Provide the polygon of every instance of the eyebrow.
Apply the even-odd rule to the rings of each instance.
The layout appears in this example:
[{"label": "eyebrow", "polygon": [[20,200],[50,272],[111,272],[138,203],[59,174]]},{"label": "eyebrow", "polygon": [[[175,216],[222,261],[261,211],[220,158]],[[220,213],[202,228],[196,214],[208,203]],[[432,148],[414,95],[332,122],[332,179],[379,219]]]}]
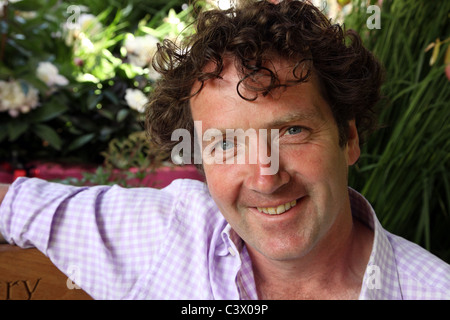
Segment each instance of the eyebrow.
[{"label": "eyebrow", "polygon": [[[296,112],[290,113],[278,119],[276,119],[266,124],[266,127],[270,128],[275,127],[280,127],[288,123],[299,121],[314,121],[321,120],[323,119],[323,115],[319,112],[318,111],[312,112],[314,111],[298,111],[300,112]],[[315,108],[315,110],[318,110],[318,108]]]},{"label": "eyebrow", "polygon": [[[293,122],[302,121],[306,122],[324,120],[323,114],[316,110],[320,110],[316,107],[314,109],[315,111],[310,110],[293,112],[289,113],[278,119],[265,123],[263,128],[269,129],[270,128],[274,128],[281,127],[289,123]],[[241,128],[227,128],[217,127],[213,129],[219,130],[224,137],[227,129],[232,130],[236,130]],[[212,128],[207,128],[202,134],[206,131]]]}]

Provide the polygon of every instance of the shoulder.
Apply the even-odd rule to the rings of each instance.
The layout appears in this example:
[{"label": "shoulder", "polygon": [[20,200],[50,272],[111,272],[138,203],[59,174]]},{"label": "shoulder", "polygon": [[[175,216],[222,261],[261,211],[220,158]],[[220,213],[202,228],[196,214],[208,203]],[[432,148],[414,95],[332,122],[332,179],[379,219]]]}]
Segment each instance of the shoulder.
[{"label": "shoulder", "polygon": [[205,183],[197,180],[189,179],[176,179],[171,182],[168,186],[162,189],[163,190],[170,193],[178,195],[180,195],[180,192],[184,193],[199,194],[209,194],[208,189]]},{"label": "shoulder", "polygon": [[197,180],[187,179],[176,179],[169,185],[161,190],[169,194],[174,198],[183,205],[191,207],[208,208],[215,207],[214,202],[209,192],[207,185],[203,182]]},{"label": "shoulder", "polygon": [[418,245],[399,236],[386,232],[394,252],[398,275],[403,295],[405,299],[450,299],[450,265],[428,251]]},{"label": "shoulder", "polygon": [[187,224],[191,227],[200,226],[208,227],[209,226],[223,225],[224,219],[211,196],[206,183],[197,180],[185,179],[178,179],[173,181],[170,185],[163,189],[165,191],[169,193],[176,198],[176,215],[178,220]]},{"label": "shoulder", "polygon": [[109,201],[102,201],[103,206],[108,206],[113,208],[111,209],[127,208],[135,214],[142,214],[145,216],[150,216],[154,220],[160,220],[167,227],[176,230],[176,226],[181,225],[185,225],[189,229],[196,228],[203,224],[213,222],[208,220],[215,216],[218,210],[213,200],[205,183],[197,180],[189,179],[176,179],[163,189],[147,188],[133,188],[127,189],[119,186],[115,186],[107,190]]}]

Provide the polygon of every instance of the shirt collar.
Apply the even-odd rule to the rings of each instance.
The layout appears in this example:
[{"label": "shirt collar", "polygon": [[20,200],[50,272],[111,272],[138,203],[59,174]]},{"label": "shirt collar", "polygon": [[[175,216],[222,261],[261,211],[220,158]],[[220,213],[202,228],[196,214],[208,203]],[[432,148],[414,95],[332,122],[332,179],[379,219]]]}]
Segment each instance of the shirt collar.
[{"label": "shirt collar", "polygon": [[227,222],[221,233],[222,244],[218,253],[219,255],[224,256],[230,254],[233,256],[239,255],[243,248],[244,244],[242,240],[232,228]]}]

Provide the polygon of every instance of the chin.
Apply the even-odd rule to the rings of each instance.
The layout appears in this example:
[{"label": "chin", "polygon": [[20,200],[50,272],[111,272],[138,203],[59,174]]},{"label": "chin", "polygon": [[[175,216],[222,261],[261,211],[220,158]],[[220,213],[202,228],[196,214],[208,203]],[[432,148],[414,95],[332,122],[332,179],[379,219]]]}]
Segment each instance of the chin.
[{"label": "chin", "polygon": [[308,254],[312,249],[314,245],[310,239],[297,238],[294,240],[292,239],[282,238],[277,241],[264,241],[260,242],[257,247],[253,247],[258,253],[271,260],[276,261],[285,261],[298,259],[302,258]]}]

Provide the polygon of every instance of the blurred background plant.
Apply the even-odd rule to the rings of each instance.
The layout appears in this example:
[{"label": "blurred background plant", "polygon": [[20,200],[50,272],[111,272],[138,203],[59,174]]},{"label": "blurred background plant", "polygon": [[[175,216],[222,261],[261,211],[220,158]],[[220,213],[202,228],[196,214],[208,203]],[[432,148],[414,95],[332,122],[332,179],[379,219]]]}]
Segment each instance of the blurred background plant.
[{"label": "blurred background plant", "polygon": [[[397,1],[389,0],[379,1],[351,0],[352,9],[345,19],[346,28],[356,29],[362,36],[365,44],[380,60],[386,68],[386,81],[381,91],[385,98],[380,105],[379,130],[368,141],[364,147],[358,165],[351,170],[350,185],[364,194],[373,205],[381,222],[389,231],[414,241],[450,263],[450,76],[447,72],[450,66],[450,1],[409,0]],[[371,4],[380,6],[381,21],[380,29],[369,29],[366,24],[369,16],[367,6]]]},{"label": "blurred background plant", "polygon": [[190,33],[188,23],[190,8],[179,0],[154,0],[147,2],[136,0],[111,0],[98,2],[83,0],[60,1],[56,0],[0,0],[0,162],[9,162],[16,166],[23,165],[32,160],[102,163],[104,158],[101,152],[106,150],[110,141],[116,139],[125,139],[134,132],[142,131],[143,106],[147,100],[146,96],[157,78],[150,62],[158,41]]},{"label": "blurred background plant", "polygon": [[[114,138],[109,142],[107,150],[101,153],[104,158],[103,165],[98,167],[94,172],[83,172],[81,178],[68,177],[64,179],[58,179],[57,181],[63,183],[80,186],[89,185],[111,185],[118,184],[124,187],[137,187],[142,186],[151,187],[145,179],[147,178],[159,168],[163,166],[168,167],[175,166],[169,161],[170,153],[160,151],[148,138],[145,132],[138,131],[131,134],[125,139]],[[156,187],[158,181],[153,181]]]}]

